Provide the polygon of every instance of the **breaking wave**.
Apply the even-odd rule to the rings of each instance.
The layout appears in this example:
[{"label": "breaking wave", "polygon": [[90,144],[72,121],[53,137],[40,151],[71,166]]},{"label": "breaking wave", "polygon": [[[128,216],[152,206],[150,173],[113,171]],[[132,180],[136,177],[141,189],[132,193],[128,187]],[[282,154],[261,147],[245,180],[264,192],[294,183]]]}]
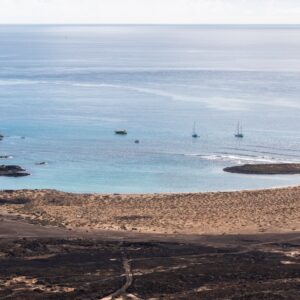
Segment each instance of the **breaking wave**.
[{"label": "breaking wave", "polygon": [[219,161],[230,162],[238,164],[253,163],[295,163],[300,162],[300,158],[299,160],[289,160],[282,158],[277,157],[259,156],[244,155],[234,154],[184,154],[187,156],[196,156],[204,160],[215,161]]}]

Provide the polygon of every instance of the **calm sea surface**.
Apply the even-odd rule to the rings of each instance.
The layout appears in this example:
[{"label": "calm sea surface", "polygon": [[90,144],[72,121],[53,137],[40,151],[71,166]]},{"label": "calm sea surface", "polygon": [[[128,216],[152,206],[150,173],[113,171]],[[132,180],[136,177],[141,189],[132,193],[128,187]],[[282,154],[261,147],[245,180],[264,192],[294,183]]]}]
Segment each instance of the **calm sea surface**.
[{"label": "calm sea surface", "polygon": [[[252,176],[227,174],[222,171],[224,167],[243,163],[272,162],[300,162],[300,27],[144,26],[0,26],[0,130],[6,137],[0,144],[0,155],[11,155],[11,159],[1,159],[0,164],[18,164],[24,167],[32,174],[28,178],[0,178],[0,189],[43,188],[54,188],[66,191],[87,192],[158,192],[230,190],[282,186],[300,183],[300,176]],[[245,137],[242,141],[235,139],[233,135],[238,120],[243,123]],[[200,138],[192,140],[191,133],[195,120]],[[113,130],[125,128],[128,132],[128,136],[116,136]],[[45,161],[47,165],[35,165]],[[139,144],[133,143],[137,139],[141,140]]]}]

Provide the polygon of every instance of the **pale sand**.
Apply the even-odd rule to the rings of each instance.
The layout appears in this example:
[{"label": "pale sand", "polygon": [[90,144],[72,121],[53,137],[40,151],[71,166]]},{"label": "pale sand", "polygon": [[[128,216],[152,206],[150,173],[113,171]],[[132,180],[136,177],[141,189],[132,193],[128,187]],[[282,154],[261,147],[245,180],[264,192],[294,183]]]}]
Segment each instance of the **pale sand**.
[{"label": "pale sand", "polygon": [[70,229],[94,231],[101,230],[125,230],[145,233],[192,234],[252,234],[264,232],[271,233],[300,232],[300,187],[281,188],[265,190],[234,192],[175,194],[116,195],[86,194],[77,194],[65,193],[52,190],[28,190],[0,192],[0,214],[20,215],[29,219],[33,222],[64,226]]}]

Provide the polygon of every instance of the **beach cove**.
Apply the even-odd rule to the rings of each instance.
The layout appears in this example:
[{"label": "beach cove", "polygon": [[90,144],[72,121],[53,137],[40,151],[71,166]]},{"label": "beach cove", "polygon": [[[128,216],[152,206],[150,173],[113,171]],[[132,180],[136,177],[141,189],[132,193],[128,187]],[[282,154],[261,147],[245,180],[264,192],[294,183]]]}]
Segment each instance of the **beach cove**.
[{"label": "beach cove", "polygon": [[[244,176],[222,172],[224,168],[239,164],[278,163],[300,163],[299,86],[299,26],[179,26],[79,26],[0,26],[0,46],[0,104],[1,164],[20,166],[32,175],[21,178],[0,178],[0,188],[5,189],[50,189],[78,193],[168,193],[211,192],[252,189],[251,190],[300,184],[300,175],[282,176]],[[243,125],[244,138],[234,138],[237,122]],[[119,136],[114,133],[119,129],[125,129],[128,134]],[[194,122],[198,138],[192,138]],[[281,53],[290,53],[287,58]]]},{"label": "beach cove", "polygon": [[0,240],[0,299],[27,300],[140,300],[144,299],[267,300],[298,300],[300,276],[300,106],[299,102],[300,86],[300,25],[78,25],[2,25],[0,29]]}]

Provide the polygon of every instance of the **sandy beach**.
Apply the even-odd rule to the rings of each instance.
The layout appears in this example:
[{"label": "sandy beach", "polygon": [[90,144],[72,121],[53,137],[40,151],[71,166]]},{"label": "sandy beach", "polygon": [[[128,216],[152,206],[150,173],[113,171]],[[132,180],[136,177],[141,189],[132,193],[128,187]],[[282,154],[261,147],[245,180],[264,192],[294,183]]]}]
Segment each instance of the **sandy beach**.
[{"label": "sandy beach", "polygon": [[19,216],[28,220],[32,223],[48,224],[72,229],[88,231],[106,230],[121,231],[131,231],[145,233],[182,234],[242,234],[295,232],[300,231],[300,187],[283,188],[251,191],[208,193],[123,195],[79,194],[65,193],[53,190],[34,190],[4,191],[0,193],[0,214],[10,214]]}]

